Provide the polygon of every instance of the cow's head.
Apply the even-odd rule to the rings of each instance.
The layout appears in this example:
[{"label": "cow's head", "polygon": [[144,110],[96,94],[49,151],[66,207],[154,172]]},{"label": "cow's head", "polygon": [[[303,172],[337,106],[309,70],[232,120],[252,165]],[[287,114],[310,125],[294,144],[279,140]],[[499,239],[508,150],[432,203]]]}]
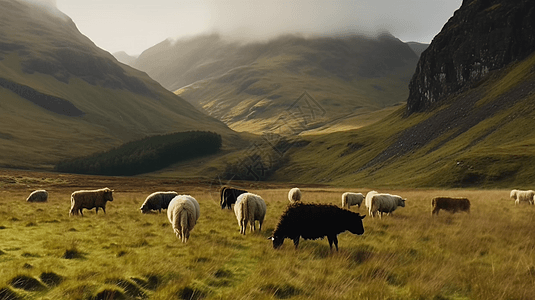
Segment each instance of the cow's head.
[{"label": "cow's head", "polygon": [[272,240],[274,249],[277,249],[283,244],[284,240],[285,239],[277,236],[273,236],[268,238],[270,240]]},{"label": "cow's head", "polygon": [[361,235],[364,233],[364,229],[362,221],[366,216],[365,215],[361,216],[357,213],[356,216],[351,223],[348,229],[351,233],[359,235]]},{"label": "cow's head", "polygon": [[114,190],[112,190],[106,187],[104,190],[104,200],[107,201],[113,201],[113,194],[112,194]]}]

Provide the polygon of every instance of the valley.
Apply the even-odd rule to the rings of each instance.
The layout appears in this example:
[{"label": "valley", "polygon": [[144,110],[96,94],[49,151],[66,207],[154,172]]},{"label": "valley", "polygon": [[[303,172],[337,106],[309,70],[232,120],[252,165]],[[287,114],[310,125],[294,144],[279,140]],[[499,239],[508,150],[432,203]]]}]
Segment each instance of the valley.
[{"label": "valley", "polygon": [[[509,198],[509,190],[451,189],[378,189],[408,198],[406,206],[381,219],[367,217],[363,220],[365,232],[361,237],[346,232],[339,235],[340,251],[330,252],[327,240],[302,240],[297,251],[289,239],[276,251],[268,240],[280,215],[288,204],[287,192],[294,185],[256,182],[232,182],[263,197],[268,205],[263,231],[239,235],[239,227],[233,212],[219,208],[219,184],[174,178],[114,177],[86,176],[1,169],[0,174],[0,230],[3,242],[0,246],[0,293],[14,297],[33,299],[55,298],[68,299],[89,299],[98,295],[117,298],[182,299],[277,298],[337,299],[430,298],[448,298],[465,299],[484,298],[505,299],[514,298],[527,299],[535,292],[533,278],[534,262],[531,225],[533,221],[532,206],[515,204]],[[165,213],[141,214],[139,208],[146,196],[157,190],[172,190],[191,195],[199,201],[202,213],[187,244],[182,244],[173,233]],[[114,189],[114,201],[108,203],[106,214],[86,210],[83,217],[69,217],[70,193],[81,188],[99,188],[105,186]],[[303,201],[339,205],[344,191],[366,192],[376,187],[336,187],[317,185],[302,185]],[[431,216],[431,198],[438,195],[469,197],[472,205],[470,214],[441,212],[438,216]],[[49,203],[25,203],[28,192],[41,187],[49,191]],[[353,211],[367,214],[364,208],[351,207]]]}]

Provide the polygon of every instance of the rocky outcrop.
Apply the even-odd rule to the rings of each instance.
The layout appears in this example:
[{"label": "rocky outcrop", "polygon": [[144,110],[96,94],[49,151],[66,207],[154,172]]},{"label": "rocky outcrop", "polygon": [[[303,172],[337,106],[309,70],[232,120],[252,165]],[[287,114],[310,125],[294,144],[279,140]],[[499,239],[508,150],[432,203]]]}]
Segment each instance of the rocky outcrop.
[{"label": "rocky outcrop", "polygon": [[531,0],[463,0],[462,5],[444,26],[442,30],[433,40],[427,50],[422,53],[415,72],[409,86],[410,91],[407,103],[407,114],[426,110],[449,95],[462,91],[477,83],[493,70],[502,68],[512,62],[524,59],[535,51],[535,1]]}]

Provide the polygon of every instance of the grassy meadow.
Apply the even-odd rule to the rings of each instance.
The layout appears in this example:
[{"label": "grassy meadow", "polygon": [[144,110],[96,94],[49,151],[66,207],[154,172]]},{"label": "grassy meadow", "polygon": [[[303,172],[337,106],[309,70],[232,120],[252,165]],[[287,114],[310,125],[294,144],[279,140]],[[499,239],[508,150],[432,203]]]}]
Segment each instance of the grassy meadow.
[{"label": "grassy meadow", "polygon": [[[359,237],[348,232],[339,235],[340,252],[330,252],[327,240],[302,241],[296,251],[290,239],[278,250],[273,250],[269,237],[287,204],[287,186],[258,186],[255,182],[248,189],[262,196],[268,205],[263,231],[241,235],[233,211],[221,210],[218,204],[217,187],[206,183],[181,183],[170,180],[144,180],[140,178],[103,178],[99,187],[107,186],[115,190],[114,201],[107,204],[107,214],[85,211],[84,217],[69,217],[70,192],[98,184],[98,178],[78,176],[78,184],[85,181],[90,186],[77,186],[68,174],[58,179],[16,177],[11,182],[4,177],[0,182],[0,298],[45,299],[293,299],[531,299],[535,293],[535,207],[527,205],[516,206],[508,197],[508,190],[384,190],[407,198],[407,205],[381,220],[368,217],[364,219],[365,234]],[[165,213],[142,215],[138,210],[147,195],[156,190],[173,190],[194,196],[201,205],[201,216],[187,244],[182,244],[175,236]],[[438,217],[432,217],[430,199],[436,195],[467,196],[472,204],[471,214],[441,212]],[[325,187],[303,187],[303,201],[341,204],[341,193],[349,189]],[[33,185],[48,185],[49,203],[25,203]],[[351,189],[366,192],[370,189]]]}]

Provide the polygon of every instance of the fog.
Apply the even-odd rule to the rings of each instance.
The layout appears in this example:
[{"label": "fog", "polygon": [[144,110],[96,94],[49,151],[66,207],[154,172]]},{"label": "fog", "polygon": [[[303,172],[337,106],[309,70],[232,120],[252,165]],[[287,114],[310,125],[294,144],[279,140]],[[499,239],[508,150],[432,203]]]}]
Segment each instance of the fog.
[{"label": "fog", "polygon": [[42,3],[56,7],[73,19],[82,33],[86,35],[100,47],[111,52],[125,51],[130,54],[138,54],[150,47],[168,38],[176,39],[200,34],[217,32],[224,36],[248,39],[268,39],[281,34],[296,33],[307,35],[334,35],[360,33],[371,35],[381,32],[387,31],[402,40],[429,43],[461,4],[462,0],[300,0],[287,1],[283,0],[150,0],[23,0],[34,3]]}]

